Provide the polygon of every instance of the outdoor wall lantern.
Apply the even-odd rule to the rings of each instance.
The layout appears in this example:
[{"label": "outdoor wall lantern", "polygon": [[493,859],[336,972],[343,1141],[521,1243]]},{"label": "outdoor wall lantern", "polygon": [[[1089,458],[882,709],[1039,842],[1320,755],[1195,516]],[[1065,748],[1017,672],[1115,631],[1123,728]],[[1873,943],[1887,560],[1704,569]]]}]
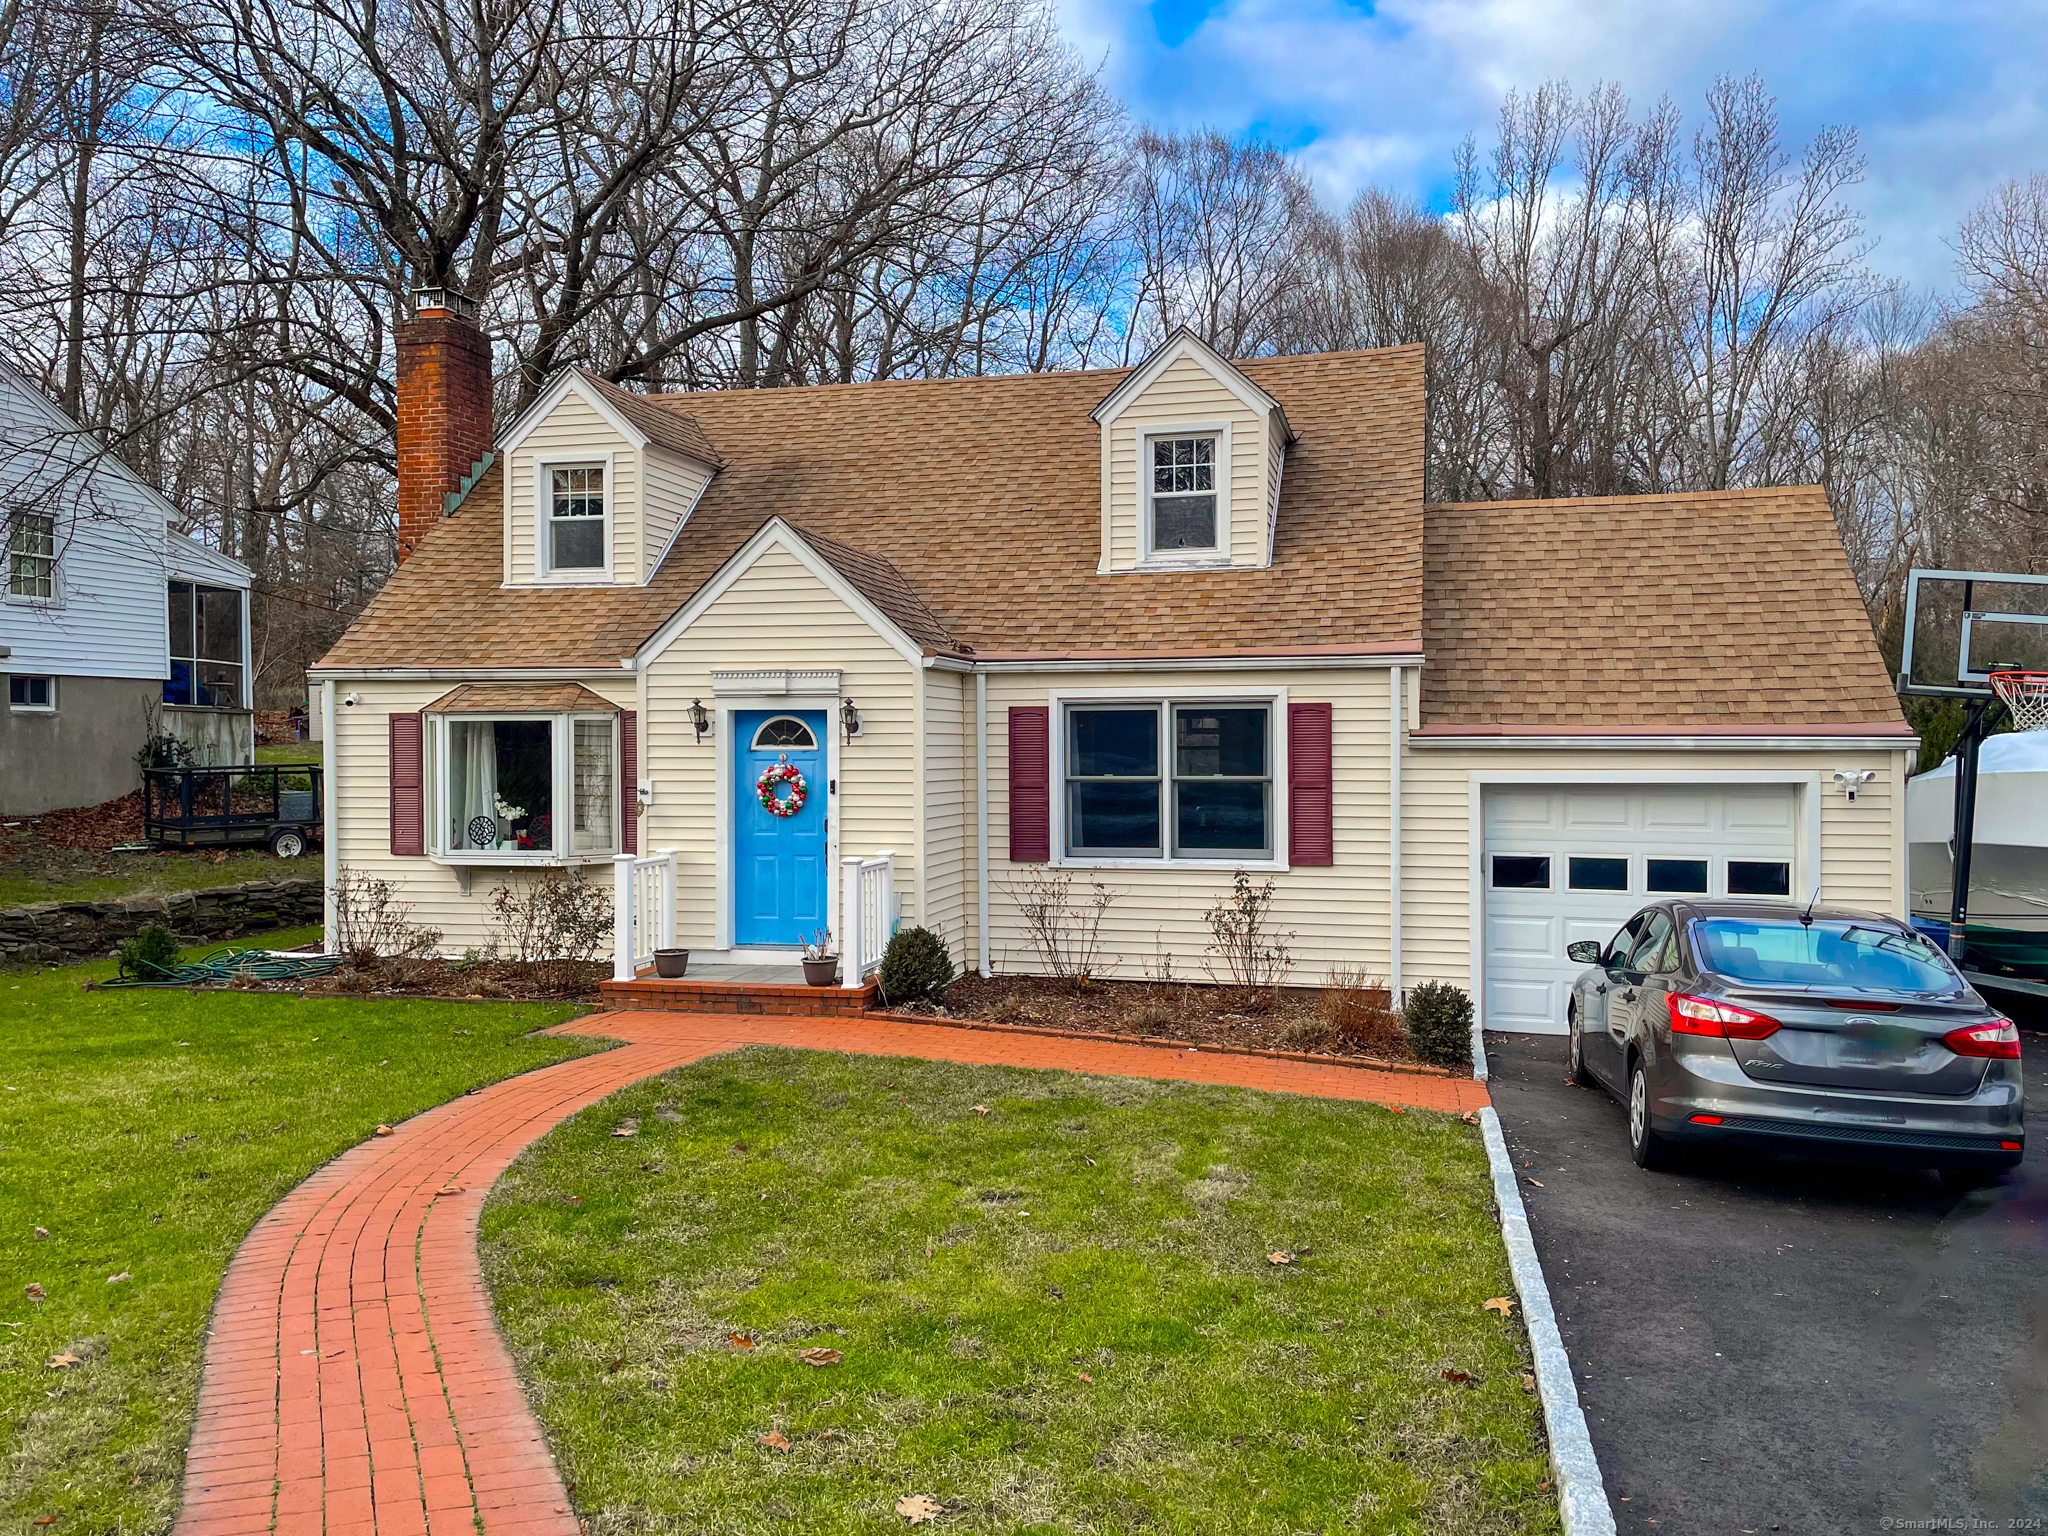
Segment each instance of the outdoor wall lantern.
[{"label": "outdoor wall lantern", "polygon": [[849,741],[861,731],[861,719],[855,703],[850,698],[842,700],[840,707],[840,721],[845,737]]},{"label": "outdoor wall lantern", "polygon": [[708,733],[711,727],[710,716],[700,700],[694,697],[688,711],[689,719],[694,732],[696,741],[700,743],[704,735]]}]

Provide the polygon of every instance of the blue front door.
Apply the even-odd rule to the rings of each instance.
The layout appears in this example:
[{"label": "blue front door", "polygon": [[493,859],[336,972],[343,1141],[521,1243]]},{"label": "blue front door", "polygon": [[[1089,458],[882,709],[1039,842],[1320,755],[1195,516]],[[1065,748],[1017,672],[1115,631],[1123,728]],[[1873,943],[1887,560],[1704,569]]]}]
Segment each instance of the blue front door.
[{"label": "blue front door", "polygon": [[[827,814],[823,712],[738,711],[734,713],[735,942],[742,945],[793,945],[826,926]],[[780,815],[763,807],[759,785],[764,772],[784,762],[801,773],[806,792],[805,804],[793,814]],[[787,782],[770,785],[775,798],[787,808],[792,788]]]}]

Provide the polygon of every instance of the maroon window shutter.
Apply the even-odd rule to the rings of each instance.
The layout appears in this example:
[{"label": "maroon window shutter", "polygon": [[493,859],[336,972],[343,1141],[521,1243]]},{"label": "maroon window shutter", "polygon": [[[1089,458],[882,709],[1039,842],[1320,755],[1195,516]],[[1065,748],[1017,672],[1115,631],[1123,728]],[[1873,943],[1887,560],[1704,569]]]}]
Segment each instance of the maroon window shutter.
[{"label": "maroon window shutter", "polygon": [[1332,706],[1327,703],[1294,703],[1289,705],[1288,788],[1289,800],[1289,864],[1327,867],[1334,864],[1332,741]]},{"label": "maroon window shutter", "polygon": [[1050,806],[1049,709],[1045,707],[1013,707],[1008,710],[1009,858],[1012,863],[1047,862],[1050,857]]},{"label": "maroon window shutter", "polygon": [[418,713],[389,715],[389,849],[393,855],[419,856],[425,854],[423,777],[423,716]]},{"label": "maroon window shutter", "polygon": [[628,710],[621,712],[619,732],[619,774],[622,840],[623,853],[638,855],[637,746],[637,712]]}]

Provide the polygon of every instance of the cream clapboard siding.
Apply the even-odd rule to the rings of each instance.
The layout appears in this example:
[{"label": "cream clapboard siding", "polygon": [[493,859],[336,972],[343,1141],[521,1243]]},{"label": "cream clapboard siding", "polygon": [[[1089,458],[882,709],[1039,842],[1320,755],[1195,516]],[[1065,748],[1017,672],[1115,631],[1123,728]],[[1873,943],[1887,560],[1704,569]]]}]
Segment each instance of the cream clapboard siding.
[{"label": "cream clapboard siding", "polygon": [[[372,680],[336,683],[337,706],[327,727],[326,762],[334,780],[336,823],[331,830],[339,866],[391,882],[400,900],[411,907],[411,922],[441,931],[440,953],[453,956],[492,943],[498,936],[488,911],[490,891],[501,885],[519,886],[535,876],[530,868],[470,867],[470,892],[464,895],[458,871],[426,857],[394,856],[389,852],[389,716],[421,710],[457,685],[447,682],[388,682]],[[587,679],[584,685],[624,710],[636,707],[633,680],[624,675]],[[610,883],[611,861],[603,858],[585,866],[589,879]],[[360,698],[354,707],[339,707],[339,700],[352,693]]]},{"label": "cream clapboard siding", "polygon": [[1139,562],[1142,501],[1141,442],[1144,433],[1163,425],[1230,422],[1232,429],[1229,508],[1232,564],[1258,566],[1265,564],[1269,449],[1267,415],[1252,410],[1190,356],[1182,356],[1116,417],[1107,430],[1108,477],[1109,569],[1127,571]]},{"label": "cream clapboard siding", "polygon": [[653,575],[676,533],[683,524],[710,477],[705,467],[651,445],[641,452],[644,463],[639,571],[638,580],[645,581]]},{"label": "cream clapboard siding", "polygon": [[[998,674],[989,678],[991,903],[991,961],[997,971],[1031,972],[1045,969],[1020,918],[1015,894],[1019,881],[1046,867],[1008,863],[1007,711],[1011,706],[1046,705],[1051,696],[1111,690],[1135,700],[1170,692],[1202,694],[1223,701],[1284,686],[1288,703],[1325,702],[1332,704],[1335,865],[1275,873],[1274,925],[1292,932],[1297,981],[1320,982],[1333,964],[1360,965],[1383,975],[1388,959],[1388,672],[1378,668],[1353,670],[1132,674]],[[1096,881],[1115,895],[1103,926],[1107,973],[1138,980],[1168,955],[1176,976],[1205,980],[1204,957],[1211,936],[1204,915],[1232,886],[1232,868],[1223,863],[1212,868],[1070,869],[1077,894]],[[960,917],[948,919],[948,931],[972,935],[975,903],[972,734],[964,742],[969,780],[963,836],[967,868]],[[1274,766],[1275,798],[1286,795],[1284,741]]]},{"label": "cream clapboard siding", "polygon": [[506,581],[531,584],[536,578],[536,543],[539,509],[534,467],[539,460],[569,458],[601,459],[610,454],[610,479],[606,493],[615,583],[639,583],[646,573],[642,560],[640,454],[593,407],[572,390],[518,443],[505,470]]},{"label": "cream clapboard siding", "polygon": [[959,964],[970,955],[974,914],[972,852],[973,827],[971,718],[973,707],[973,678],[956,672],[929,669],[924,672],[924,875],[918,908],[905,903],[906,922],[915,910],[919,923],[938,928]]},{"label": "cream clapboard siding", "polygon": [[[1403,981],[1445,980],[1469,988],[1472,962],[1471,908],[1472,843],[1470,774],[1555,772],[1563,782],[1575,774],[1632,773],[1651,783],[1658,773],[1799,773],[1816,775],[1821,788],[1820,873],[1823,900],[1902,915],[1903,845],[1896,812],[1902,790],[1905,755],[1875,744],[1870,749],[1798,751],[1541,751],[1410,749],[1404,761]],[[1833,771],[1845,768],[1877,769],[1878,773],[1851,804],[1830,779]],[[1803,827],[1798,845],[1798,882],[1810,880]]]},{"label": "cream clapboard siding", "polygon": [[1282,489],[1286,447],[1280,418],[1276,413],[1268,422],[1265,497],[1260,516],[1260,535],[1263,541],[1261,559],[1269,562],[1276,530],[1278,502]]},{"label": "cream clapboard siding", "polygon": [[641,824],[641,849],[672,847],[678,851],[679,941],[696,949],[716,948],[718,881],[729,876],[729,851],[717,838],[717,773],[731,773],[731,743],[714,734],[697,743],[687,720],[691,699],[714,705],[712,671],[777,668],[841,670],[842,696],[854,699],[862,717],[862,733],[840,747],[839,794],[833,805],[840,857],[894,850],[897,886],[906,916],[921,910],[920,754],[917,730],[920,673],[788,550],[772,546],[646,668],[641,732],[653,801]]}]

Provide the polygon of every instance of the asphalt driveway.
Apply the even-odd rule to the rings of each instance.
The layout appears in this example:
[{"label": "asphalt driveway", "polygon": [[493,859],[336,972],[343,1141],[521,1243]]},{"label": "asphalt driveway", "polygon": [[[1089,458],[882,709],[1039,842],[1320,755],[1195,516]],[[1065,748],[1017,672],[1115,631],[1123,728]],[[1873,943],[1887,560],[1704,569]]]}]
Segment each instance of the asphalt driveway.
[{"label": "asphalt driveway", "polygon": [[2037,1017],[2022,1038],[2033,1129],[2025,1164],[2010,1177],[1962,1198],[1947,1195],[1933,1176],[1771,1161],[1694,1163],[1675,1173],[1643,1173],[1628,1157],[1623,1109],[1603,1093],[1567,1084],[1561,1037],[1487,1036],[1493,1090],[1618,1523],[1624,1532],[1867,1532],[1917,1528],[1904,1522],[2027,1519],[2048,1518],[2048,1044]]}]

